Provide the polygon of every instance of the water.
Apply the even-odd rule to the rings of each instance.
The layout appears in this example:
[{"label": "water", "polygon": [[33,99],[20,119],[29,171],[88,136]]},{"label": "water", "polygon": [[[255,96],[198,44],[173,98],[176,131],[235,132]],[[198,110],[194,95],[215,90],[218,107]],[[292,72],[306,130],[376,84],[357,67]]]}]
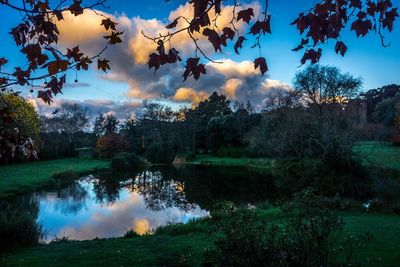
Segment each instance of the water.
[{"label": "water", "polygon": [[255,203],[269,199],[274,199],[279,195],[269,174],[253,173],[246,169],[240,168],[192,167],[181,168],[165,167],[156,169],[150,169],[118,177],[110,173],[95,173],[81,178],[66,185],[50,188],[33,193],[22,198],[30,198],[30,201],[36,203],[37,209],[37,222],[41,225],[45,235],[42,241],[47,242],[59,238],[66,237],[73,240],[83,240],[123,236],[128,230],[132,229],[139,234],[150,232],[159,226],[170,223],[187,222],[192,219],[209,216],[209,211],[216,202],[223,201],[231,201],[237,204]]}]

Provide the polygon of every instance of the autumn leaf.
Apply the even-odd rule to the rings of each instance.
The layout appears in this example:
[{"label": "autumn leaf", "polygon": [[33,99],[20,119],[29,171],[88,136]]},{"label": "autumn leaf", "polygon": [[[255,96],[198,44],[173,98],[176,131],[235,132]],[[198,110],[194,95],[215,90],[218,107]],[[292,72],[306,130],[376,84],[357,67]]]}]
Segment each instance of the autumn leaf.
[{"label": "autumn leaf", "polygon": [[216,31],[212,29],[206,28],[203,31],[203,35],[208,37],[209,42],[212,44],[215,50],[216,51],[221,50],[221,41],[220,37]]},{"label": "autumn leaf", "polygon": [[49,75],[54,75],[58,73],[59,71],[63,71],[67,70],[69,63],[69,61],[65,60],[54,60],[56,61],[49,62],[47,65]]},{"label": "autumn leaf", "polygon": [[200,58],[188,58],[186,63],[185,70],[183,75],[184,79],[185,82],[189,76],[193,75],[194,79],[197,80],[199,79],[201,74],[206,74],[205,64],[199,64],[199,62]]},{"label": "autumn leaf", "polygon": [[242,20],[248,24],[250,24],[249,23],[251,19],[254,15],[253,9],[251,8],[247,8],[249,9],[242,10],[237,13],[237,21],[238,21]]},{"label": "autumn leaf", "polygon": [[111,29],[115,31],[116,29],[116,25],[118,24],[114,22],[109,18],[105,19],[103,19],[101,25],[103,25],[106,30],[107,30]]},{"label": "autumn leaf", "polygon": [[347,50],[347,46],[341,41],[338,41],[336,44],[335,49],[335,51],[338,55],[339,53],[343,56],[344,56]]},{"label": "autumn leaf", "polygon": [[243,43],[246,39],[245,37],[242,36],[238,37],[238,38],[234,46],[234,49],[237,54],[239,54],[239,48],[242,48],[243,47]]},{"label": "autumn leaf", "polygon": [[254,60],[254,67],[255,69],[259,68],[263,77],[264,73],[268,71],[268,67],[266,61],[267,60],[263,57],[260,57]]},{"label": "autumn leaf", "polygon": [[149,55],[149,58],[148,65],[150,69],[154,67],[155,69],[155,73],[158,70],[161,64],[161,59],[159,54],[153,53]]},{"label": "autumn leaf", "polygon": [[303,65],[309,60],[314,64],[318,62],[320,59],[322,53],[322,49],[320,47],[317,51],[313,49],[310,49],[305,52],[301,60],[301,62]]},{"label": "autumn leaf", "polygon": [[107,72],[107,70],[110,70],[109,61],[110,60],[104,59],[100,59],[99,57],[98,62],[98,67],[99,71],[100,69],[104,71],[105,72]]},{"label": "autumn leaf", "polygon": [[372,24],[370,20],[364,20],[358,19],[352,23],[351,30],[354,30],[356,33],[357,37],[362,36],[364,37],[371,29],[372,31]]},{"label": "autumn leaf", "polygon": [[0,57],[0,72],[2,67],[2,66],[8,63],[8,60],[6,58],[2,57],[1,59]]},{"label": "autumn leaf", "polygon": [[83,14],[83,8],[81,6],[82,1],[80,0],[74,0],[74,2],[68,9],[70,12],[76,16]]},{"label": "autumn leaf", "polygon": [[179,17],[177,18],[171,23],[166,26],[166,29],[172,29],[176,27],[179,19]]},{"label": "autumn leaf", "polygon": [[119,43],[123,42],[121,41],[123,40],[119,37],[122,33],[123,35],[123,32],[118,32],[114,31],[110,34],[112,35],[104,36],[104,38],[110,41],[108,42],[112,45]]}]

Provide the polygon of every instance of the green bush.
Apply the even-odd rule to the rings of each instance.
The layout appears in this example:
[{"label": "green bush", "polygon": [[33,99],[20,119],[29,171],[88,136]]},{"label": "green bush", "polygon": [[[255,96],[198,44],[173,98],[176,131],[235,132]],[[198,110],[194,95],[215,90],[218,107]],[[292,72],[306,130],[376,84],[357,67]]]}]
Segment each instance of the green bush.
[{"label": "green bush", "polygon": [[127,152],[118,154],[112,158],[111,163],[111,167],[113,171],[121,172],[122,171],[134,170],[144,165],[143,161],[135,154],[133,153],[125,153]]},{"label": "green bush", "polygon": [[132,229],[128,230],[124,235],[123,238],[134,238],[140,236],[139,234]]},{"label": "green bush", "polygon": [[215,243],[215,248],[205,252],[205,260],[204,265],[211,266],[232,266],[239,267],[243,266],[310,267],[353,266],[352,257],[358,247],[371,238],[369,234],[358,237],[347,237],[343,235],[344,224],[341,218],[336,215],[325,210],[312,207],[305,208],[298,205],[295,209],[288,209],[288,214],[281,223],[274,223],[264,220],[255,210],[239,209],[218,223],[217,229],[222,231],[221,236]]}]

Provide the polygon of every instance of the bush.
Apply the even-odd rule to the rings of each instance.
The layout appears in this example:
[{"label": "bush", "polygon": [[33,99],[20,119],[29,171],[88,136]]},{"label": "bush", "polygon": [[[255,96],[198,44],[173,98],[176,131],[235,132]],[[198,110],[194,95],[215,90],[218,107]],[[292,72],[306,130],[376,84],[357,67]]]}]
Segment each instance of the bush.
[{"label": "bush", "polygon": [[175,156],[175,152],[174,149],[169,150],[165,149],[165,145],[164,145],[160,143],[152,143],[147,149],[145,153],[146,158],[153,163],[165,163],[169,164],[173,162]]},{"label": "bush", "polygon": [[132,229],[128,230],[124,235],[123,238],[134,238],[140,236],[139,234]]},{"label": "bush", "polygon": [[133,153],[125,153],[127,152],[118,154],[112,158],[111,163],[111,167],[113,171],[121,171],[134,170],[144,165],[143,161],[135,154]]},{"label": "bush", "polygon": [[[211,266],[245,266],[308,267],[353,266],[352,256],[357,248],[364,242],[370,239],[370,235],[356,237],[343,237],[344,224],[341,218],[330,212],[310,206],[307,208],[296,205],[296,209],[289,209],[282,224],[277,224],[265,221],[258,214],[256,210],[240,209],[220,222],[217,228],[222,230],[222,237],[215,242],[215,248],[206,252],[204,265]],[[345,262],[340,261],[345,258]]]},{"label": "bush", "polygon": [[117,154],[125,151],[129,146],[128,142],[124,140],[124,138],[116,134],[110,134],[112,135],[108,135],[101,137],[97,140],[96,147],[96,154],[98,158],[111,158]]}]

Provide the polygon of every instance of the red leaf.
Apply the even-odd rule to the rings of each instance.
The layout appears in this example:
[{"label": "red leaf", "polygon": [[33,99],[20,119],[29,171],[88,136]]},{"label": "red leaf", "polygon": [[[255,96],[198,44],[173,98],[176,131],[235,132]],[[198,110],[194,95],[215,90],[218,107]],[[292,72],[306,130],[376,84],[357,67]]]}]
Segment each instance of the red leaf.
[{"label": "red leaf", "polygon": [[188,77],[193,75],[194,79],[197,80],[198,80],[201,74],[206,74],[205,64],[199,64],[199,62],[200,58],[188,58],[187,62],[186,63],[184,74],[183,73],[184,80],[185,82]]},{"label": "red leaf", "polygon": [[122,41],[120,37],[119,36],[124,33],[122,32],[116,32],[114,31],[110,34],[112,35],[104,36],[105,39],[109,40],[109,43],[113,45],[119,43],[123,42]]},{"label": "red leaf", "polygon": [[103,19],[101,25],[103,25],[106,30],[109,30],[111,28],[112,30],[116,30],[116,25],[118,24],[114,22],[109,18],[105,19]]},{"label": "red leaf", "polygon": [[100,60],[102,59],[98,59],[98,67],[99,71],[100,69],[104,71],[105,72],[107,72],[107,69],[110,70],[109,62],[110,61],[106,59]]},{"label": "red leaf", "polygon": [[260,57],[254,60],[254,67],[255,69],[259,68],[260,70],[262,75],[264,75],[264,73],[268,71],[268,67],[266,61],[264,57]]},{"label": "red leaf", "polygon": [[166,29],[172,29],[176,27],[179,19],[179,17],[177,18],[171,23],[166,26]]},{"label": "red leaf", "polygon": [[339,53],[343,56],[344,56],[347,50],[347,46],[341,41],[338,41],[336,44],[335,48],[335,52],[339,54]]},{"label": "red leaf", "polygon": [[237,13],[237,21],[240,21],[241,19],[245,22],[249,24],[249,23],[251,19],[254,15],[253,9],[251,8],[247,8],[249,9],[242,10]]},{"label": "red leaf", "polygon": [[148,65],[150,69],[153,67],[155,68],[155,73],[156,71],[160,66],[161,64],[161,58],[159,54],[153,53],[149,55],[149,58]]},{"label": "red leaf", "polygon": [[235,35],[235,31],[228,27],[224,27],[222,31],[223,31],[223,35],[224,35],[231,40],[233,40],[233,39]]},{"label": "red leaf", "polygon": [[313,49],[307,50],[303,56],[302,60],[301,58],[301,63],[304,64],[305,64],[307,60],[309,60],[314,64],[318,62],[321,56],[322,50],[320,47],[317,52]]},{"label": "red leaf", "polygon": [[238,49],[243,47],[243,43],[246,39],[245,37],[242,36],[238,37],[238,38],[234,46],[234,49],[237,54],[239,54],[239,53]]},{"label": "red leaf", "polygon": [[358,19],[352,23],[351,30],[354,30],[356,33],[357,37],[362,36],[364,37],[371,29],[372,31],[372,24],[370,20],[362,20]]},{"label": "red leaf", "polygon": [[216,51],[221,50],[221,40],[218,34],[215,30],[207,28],[206,27],[203,31],[203,35],[208,37],[209,42],[211,42],[215,50]]}]

